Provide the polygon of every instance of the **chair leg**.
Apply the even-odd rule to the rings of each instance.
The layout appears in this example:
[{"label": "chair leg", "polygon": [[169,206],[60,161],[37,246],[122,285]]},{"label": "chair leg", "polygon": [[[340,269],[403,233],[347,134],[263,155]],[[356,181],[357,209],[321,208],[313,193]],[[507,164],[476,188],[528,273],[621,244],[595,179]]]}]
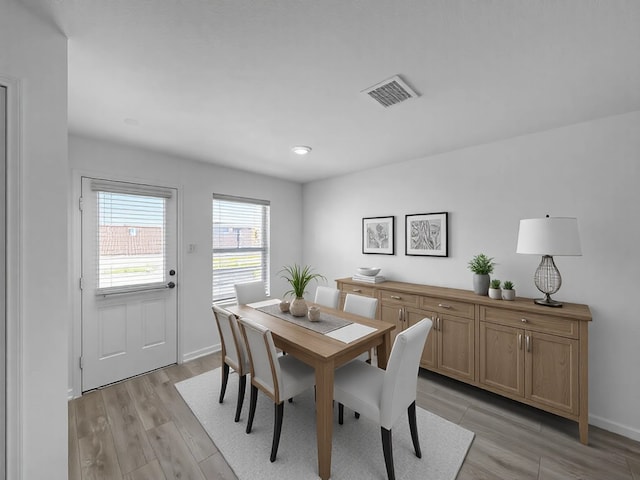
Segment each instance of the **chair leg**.
[{"label": "chair leg", "polygon": [[252,425],[254,419],[257,400],[258,388],[251,384],[250,407],[246,431],[247,434],[251,433]]},{"label": "chair leg", "polygon": [[393,459],[392,442],[392,435],[391,430],[388,430],[381,426],[381,432],[383,448],[386,470],[387,470],[388,480],[395,480],[394,465]]},{"label": "chair leg", "polygon": [[282,426],[284,405],[284,401],[280,403],[275,405],[274,420],[274,429],[270,461],[273,462],[275,461],[278,449]]},{"label": "chair leg", "polygon": [[239,422],[241,412],[243,404],[245,393],[246,385],[246,381],[247,375],[242,375],[244,376],[240,376],[239,381],[238,395],[237,402],[235,418],[234,422]]},{"label": "chair leg", "polygon": [[344,408],[343,404],[339,402],[338,407],[338,420],[340,425],[342,425],[343,424]]},{"label": "chair leg", "polygon": [[222,376],[222,382],[219,399],[219,403],[223,403],[224,398],[226,390],[229,374],[230,366],[225,363],[223,363]]},{"label": "chair leg", "polygon": [[416,457],[421,458],[421,451],[417,429],[416,412],[415,400],[408,408],[408,416],[411,435],[413,444],[415,451]]}]

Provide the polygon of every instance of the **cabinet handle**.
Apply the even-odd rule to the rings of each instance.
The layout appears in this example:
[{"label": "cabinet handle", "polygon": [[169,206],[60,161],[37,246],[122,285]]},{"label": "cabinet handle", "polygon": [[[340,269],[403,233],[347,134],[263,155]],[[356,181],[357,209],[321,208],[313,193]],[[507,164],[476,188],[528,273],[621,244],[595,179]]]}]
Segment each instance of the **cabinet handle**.
[{"label": "cabinet handle", "polygon": [[392,295],[390,295],[390,298],[397,300],[400,300],[401,298],[400,296]]},{"label": "cabinet handle", "polygon": [[441,330],[441,318],[439,317],[437,317],[438,329],[440,332]]},{"label": "cabinet handle", "polygon": [[526,351],[529,352],[531,351],[531,339],[529,335],[527,335],[525,336],[526,344]]},{"label": "cabinet handle", "polygon": [[525,318],[521,318],[521,322],[523,323],[527,323],[529,321]]},{"label": "cabinet handle", "polygon": [[398,312],[398,322],[403,322],[402,309],[399,309]]},{"label": "cabinet handle", "polygon": [[355,288],[351,290],[354,292],[361,292],[361,289],[357,289]]},{"label": "cabinet handle", "polygon": [[438,306],[442,308],[449,309],[453,308],[451,306],[451,305],[439,303]]},{"label": "cabinet handle", "polygon": [[518,334],[518,349],[521,350],[522,348],[522,334]]}]

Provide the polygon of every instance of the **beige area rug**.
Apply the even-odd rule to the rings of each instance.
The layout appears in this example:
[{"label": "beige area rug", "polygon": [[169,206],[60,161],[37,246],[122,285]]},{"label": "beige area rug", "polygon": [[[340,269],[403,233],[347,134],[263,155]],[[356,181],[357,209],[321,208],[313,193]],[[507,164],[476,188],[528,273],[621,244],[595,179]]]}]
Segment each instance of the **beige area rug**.
[{"label": "beige area rug", "polygon": [[[269,458],[272,438],[274,409],[273,403],[260,392],[252,432],[248,436],[245,431],[248,414],[250,390],[249,380],[240,422],[234,423],[238,376],[231,373],[224,403],[218,403],[221,376],[220,368],[175,384],[178,390],[240,480],[318,479],[314,401],[313,389],[295,398],[293,403],[285,403],[283,425],[277,459],[271,464]],[[393,429],[393,448],[397,480],[454,480],[463,462],[474,437],[473,433],[421,408],[417,408],[417,419],[422,455],[421,459],[415,458],[406,415],[401,417]],[[345,408],[345,422],[341,427],[338,423],[336,406],[332,453],[332,480],[364,480],[374,479],[387,480],[379,426],[361,416],[358,420]]]}]

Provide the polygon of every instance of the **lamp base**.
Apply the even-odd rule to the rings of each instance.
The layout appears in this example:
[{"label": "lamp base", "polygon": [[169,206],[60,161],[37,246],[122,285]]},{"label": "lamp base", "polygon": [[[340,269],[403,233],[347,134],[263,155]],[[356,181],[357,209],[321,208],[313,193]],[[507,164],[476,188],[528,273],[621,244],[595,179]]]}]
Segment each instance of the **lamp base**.
[{"label": "lamp base", "polygon": [[557,307],[561,307],[564,305],[562,303],[551,299],[549,295],[548,295],[544,298],[534,299],[534,303],[538,304],[539,305],[559,308]]}]

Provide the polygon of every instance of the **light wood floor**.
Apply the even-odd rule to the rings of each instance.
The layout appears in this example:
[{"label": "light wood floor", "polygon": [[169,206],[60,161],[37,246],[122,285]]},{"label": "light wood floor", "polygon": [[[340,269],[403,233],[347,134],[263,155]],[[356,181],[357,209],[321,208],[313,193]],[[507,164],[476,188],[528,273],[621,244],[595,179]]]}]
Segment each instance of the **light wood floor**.
[{"label": "light wood floor", "polygon": [[[236,478],[221,455],[175,389],[174,383],[220,366],[220,354],[214,354],[179,366],[175,365],[89,393],[69,403],[69,480],[140,480],[186,479],[231,480]],[[579,479],[610,480],[621,479],[640,480],[640,442],[636,442],[594,427],[590,427],[590,446],[579,444],[577,427],[574,423],[440,376],[421,370],[418,386],[417,405],[477,433],[457,480],[498,479],[537,479],[542,480]],[[227,393],[229,401],[235,402],[235,391]]]}]

